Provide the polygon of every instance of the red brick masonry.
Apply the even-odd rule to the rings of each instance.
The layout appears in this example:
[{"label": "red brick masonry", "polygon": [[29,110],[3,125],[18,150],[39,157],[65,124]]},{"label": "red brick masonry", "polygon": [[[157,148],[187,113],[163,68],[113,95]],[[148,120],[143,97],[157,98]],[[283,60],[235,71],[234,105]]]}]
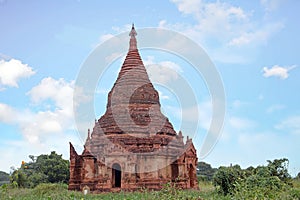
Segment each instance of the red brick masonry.
[{"label": "red brick masonry", "polygon": [[70,142],[70,171],[69,190],[81,190],[88,187],[90,191],[95,192],[126,190],[137,190],[142,188],[155,189],[161,189],[166,183],[171,182],[177,187],[184,188],[198,188],[196,175],[197,159],[196,150],[191,139],[187,139],[186,143],[183,142],[183,137],[181,131],[177,134],[173,128],[167,117],[162,114],[160,108],[159,95],[151,83],[137,48],[136,35],[134,26],[130,33],[130,45],[128,53],[120,71],[117,79],[112,89],[109,93],[107,107],[105,114],[96,122],[91,134],[89,131],[82,155],[79,156]]}]

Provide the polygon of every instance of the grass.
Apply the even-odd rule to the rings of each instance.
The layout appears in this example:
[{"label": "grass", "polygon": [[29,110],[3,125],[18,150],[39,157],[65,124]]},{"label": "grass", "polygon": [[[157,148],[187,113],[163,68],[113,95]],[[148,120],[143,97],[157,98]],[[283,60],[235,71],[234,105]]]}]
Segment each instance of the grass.
[{"label": "grass", "polygon": [[[211,183],[207,182],[201,182],[199,186],[200,186],[200,190],[179,190],[171,187],[167,185],[165,188],[160,191],[149,191],[145,190],[141,192],[126,192],[112,193],[92,194],[84,195],[80,192],[72,191],[67,191],[67,184],[41,184],[36,187],[32,189],[28,189],[12,188],[5,186],[0,187],[0,199],[7,200],[11,199],[14,200],[33,200],[37,199],[46,200],[93,200],[97,199],[110,200],[137,200],[141,199],[146,200],[171,200],[175,199],[182,200],[189,200],[212,199],[224,200],[235,199],[230,196],[223,196],[216,192],[215,187]],[[282,193],[283,200],[285,196],[294,199],[299,199],[300,189],[300,181],[293,181],[294,188],[288,193]]]}]

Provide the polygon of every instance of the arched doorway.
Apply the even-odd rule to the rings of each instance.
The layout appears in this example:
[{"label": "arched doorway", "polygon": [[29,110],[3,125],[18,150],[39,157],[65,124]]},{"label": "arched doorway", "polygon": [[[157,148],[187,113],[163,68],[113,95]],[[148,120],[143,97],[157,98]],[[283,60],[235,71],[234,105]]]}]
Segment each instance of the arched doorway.
[{"label": "arched doorway", "polygon": [[195,187],[194,186],[194,169],[192,164],[190,164],[189,171],[190,185],[191,188]]},{"label": "arched doorway", "polygon": [[112,187],[117,187],[117,188],[119,187],[120,189],[121,185],[121,167],[118,163],[114,163],[112,166]]},{"label": "arched doorway", "polygon": [[171,169],[172,181],[176,181],[176,179],[177,179],[179,175],[178,163],[179,162],[175,161],[171,164]]}]

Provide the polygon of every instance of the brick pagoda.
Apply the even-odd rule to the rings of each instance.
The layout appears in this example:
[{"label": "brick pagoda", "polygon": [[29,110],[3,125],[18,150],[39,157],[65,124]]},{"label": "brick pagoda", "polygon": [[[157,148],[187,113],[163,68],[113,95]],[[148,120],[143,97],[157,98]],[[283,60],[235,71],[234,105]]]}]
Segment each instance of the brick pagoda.
[{"label": "brick pagoda", "polygon": [[177,187],[185,189],[192,188],[198,188],[197,178],[196,177],[197,157],[196,150],[191,139],[188,138],[185,144],[180,130],[177,134],[168,119],[161,112],[160,107],[159,94],[150,81],[148,75],[138,51],[136,37],[137,34],[133,25],[130,35],[130,43],[128,52],[117,79],[108,95],[108,100],[105,114],[100,119],[95,121],[94,127],[92,131],[88,130],[88,136],[85,143],[83,153],[79,156],[70,142],[70,171],[69,190],[82,190],[86,188],[93,192],[126,190],[131,191],[143,188],[154,189],[161,189],[166,183],[170,182]]}]

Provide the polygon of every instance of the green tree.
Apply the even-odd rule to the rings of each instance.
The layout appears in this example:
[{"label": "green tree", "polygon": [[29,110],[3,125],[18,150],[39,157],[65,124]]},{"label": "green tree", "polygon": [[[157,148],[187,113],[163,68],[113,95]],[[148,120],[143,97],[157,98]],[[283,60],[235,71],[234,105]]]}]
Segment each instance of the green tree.
[{"label": "green tree", "polygon": [[198,162],[197,167],[199,170],[197,171],[197,175],[200,176],[202,180],[208,181],[212,181],[213,177],[213,176],[217,170],[216,168],[212,168],[210,164],[203,162]]},{"label": "green tree", "polygon": [[16,183],[20,187],[34,187],[41,183],[56,183],[60,182],[67,183],[69,179],[69,161],[62,158],[62,155],[59,155],[54,151],[49,154],[51,155],[46,155],[42,154],[37,157],[31,155],[28,157],[32,160],[27,163],[22,164],[20,168],[14,171],[11,177],[11,181]]},{"label": "green tree", "polygon": [[244,173],[238,164],[234,166],[226,167],[221,166],[214,175],[213,178],[213,184],[218,187],[219,191],[225,195],[234,193],[236,184],[237,184],[241,181],[244,176]]},{"label": "green tree", "polygon": [[67,160],[62,159],[62,155],[58,155],[54,150],[50,155],[41,155],[37,157],[36,162],[36,166],[35,166],[37,170],[38,171],[47,176],[47,178],[48,182],[53,183],[62,182],[67,183],[69,179],[69,161]]},{"label": "green tree", "polygon": [[17,169],[19,170],[15,170],[12,174],[11,177],[11,181],[12,183],[17,185],[19,187],[23,187],[21,188],[28,187],[28,180],[26,175],[22,169]]},{"label": "green tree", "polygon": [[238,165],[231,167],[220,167],[214,176],[213,181],[214,185],[225,195],[231,195],[237,199],[280,199],[281,191],[288,191],[291,187],[291,177],[288,171],[288,159],[285,158],[281,159],[276,159],[273,161],[269,161],[267,166],[250,167],[246,169],[241,169]]},{"label": "green tree", "polygon": [[10,180],[9,175],[8,173],[1,171],[0,172],[0,181],[9,181]]},{"label": "green tree", "polygon": [[268,166],[267,166],[269,169],[271,174],[269,175],[274,176],[275,176],[279,178],[282,181],[286,183],[289,183],[291,181],[291,177],[289,173],[288,174],[288,170],[289,160],[287,158],[284,158],[280,159],[276,159],[272,161],[268,160]]},{"label": "green tree", "polygon": [[10,180],[9,174],[5,172],[1,171],[0,172],[0,186],[3,184],[8,183]]}]

